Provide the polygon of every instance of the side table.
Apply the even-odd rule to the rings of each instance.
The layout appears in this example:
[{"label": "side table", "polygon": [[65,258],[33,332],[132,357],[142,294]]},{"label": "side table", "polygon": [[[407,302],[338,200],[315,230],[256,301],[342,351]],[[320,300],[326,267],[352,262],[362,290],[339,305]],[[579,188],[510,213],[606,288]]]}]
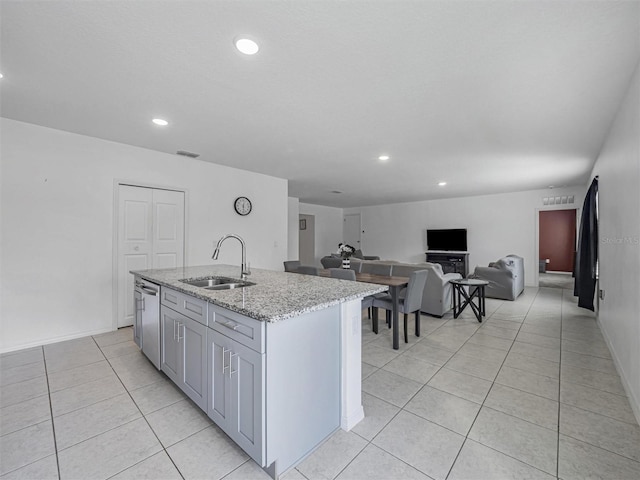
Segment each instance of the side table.
[{"label": "side table", "polygon": [[[489,283],[488,281],[476,279],[457,279],[455,280],[449,280],[453,288],[453,304],[454,318],[458,318],[465,308],[470,305],[478,321],[482,323],[482,317],[486,315],[485,308],[485,288]],[[465,290],[465,286],[469,288],[469,293]],[[477,299],[477,303],[472,302],[475,297]]]}]

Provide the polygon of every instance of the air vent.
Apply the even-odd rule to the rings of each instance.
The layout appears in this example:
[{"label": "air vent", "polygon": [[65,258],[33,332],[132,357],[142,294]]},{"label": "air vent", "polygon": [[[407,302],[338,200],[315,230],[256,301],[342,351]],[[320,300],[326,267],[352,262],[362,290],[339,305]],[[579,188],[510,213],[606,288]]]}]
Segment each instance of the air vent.
[{"label": "air vent", "polygon": [[554,205],[569,204],[573,204],[575,199],[573,194],[568,196],[543,197],[542,200],[543,205]]},{"label": "air vent", "polygon": [[182,150],[179,150],[175,153],[178,155],[187,156],[185,157],[193,158],[197,158],[201,155],[196,153]]}]

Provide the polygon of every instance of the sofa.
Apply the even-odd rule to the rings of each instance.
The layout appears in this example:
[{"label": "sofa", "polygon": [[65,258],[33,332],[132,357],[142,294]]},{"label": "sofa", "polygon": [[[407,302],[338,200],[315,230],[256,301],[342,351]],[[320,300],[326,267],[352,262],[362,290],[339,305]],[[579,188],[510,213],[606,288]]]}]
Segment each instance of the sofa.
[{"label": "sofa", "polygon": [[427,270],[428,274],[422,300],[421,312],[437,317],[441,317],[452,308],[452,287],[448,280],[463,278],[459,273],[452,273],[444,274],[441,265],[427,262],[414,264],[391,261],[384,261],[362,260],[351,258],[351,268],[358,273],[362,270],[362,265],[366,263],[387,264],[392,264],[392,269],[391,274],[395,276],[409,277],[410,273],[417,270]]},{"label": "sofa", "polygon": [[524,290],[524,258],[511,254],[491,263],[486,267],[477,266],[470,278],[476,278],[490,282],[485,288],[485,296],[487,297],[514,301]]}]

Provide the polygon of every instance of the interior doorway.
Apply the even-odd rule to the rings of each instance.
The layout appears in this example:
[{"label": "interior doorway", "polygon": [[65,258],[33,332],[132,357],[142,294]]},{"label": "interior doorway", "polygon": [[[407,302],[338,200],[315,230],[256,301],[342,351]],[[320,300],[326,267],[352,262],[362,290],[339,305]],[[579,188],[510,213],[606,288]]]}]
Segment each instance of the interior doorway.
[{"label": "interior doorway", "polygon": [[133,276],[129,271],[157,268],[176,268],[184,265],[185,207],[185,195],[183,191],[168,190],[148,187],[117,184],[117,219],[116,282],[117,316],[116,323],[118,328],[132,325],[134,317],[133,286]]},{"label": "interior doorway", "polygon": [[361,217],[359,213],[355,214],[348,214],[344,216],[343,225],[343,242],[354,247],[357,249],[361,249]]},{"label": "interior doorway", "polygon": [[539,237],[538,246],[539,272],[539,286],[561,288],[572,288],[573,282],[572,274],[574,269],[576,250],[576,241],[577,209],[568,209],[564,210],[554,210],[540,211],[538,231]]},{"label": "interior doorway", "polygon": [[299,259],[302,265],[315,265],[315,215],[299,214]]}]

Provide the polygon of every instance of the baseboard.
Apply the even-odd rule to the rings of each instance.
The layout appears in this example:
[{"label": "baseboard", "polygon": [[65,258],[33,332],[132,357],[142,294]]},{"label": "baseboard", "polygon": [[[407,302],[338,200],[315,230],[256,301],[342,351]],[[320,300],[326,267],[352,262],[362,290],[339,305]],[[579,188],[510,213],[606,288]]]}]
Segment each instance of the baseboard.
[{"label": "baseboard", "polygon": [[96,335],[109,332],[114,331],[111,327],[106,329],[102,329],[58,337],[53,338],[45,340],[40,340],[35,342],[31,342],[15,346],[8,347],[0,350],[0,354],[8,353],[25,349],[35,347],[46,345],[79,338]]},{"label": "baseboard", "polygon": [[628,382],[623,368],[622,368],[612,344],[600,322],[598,317],[596,317],[596,321],[609,350],[616,369],[619,375],[622,384],[637,422],[640,424],[640,399],[636,397]]}]

